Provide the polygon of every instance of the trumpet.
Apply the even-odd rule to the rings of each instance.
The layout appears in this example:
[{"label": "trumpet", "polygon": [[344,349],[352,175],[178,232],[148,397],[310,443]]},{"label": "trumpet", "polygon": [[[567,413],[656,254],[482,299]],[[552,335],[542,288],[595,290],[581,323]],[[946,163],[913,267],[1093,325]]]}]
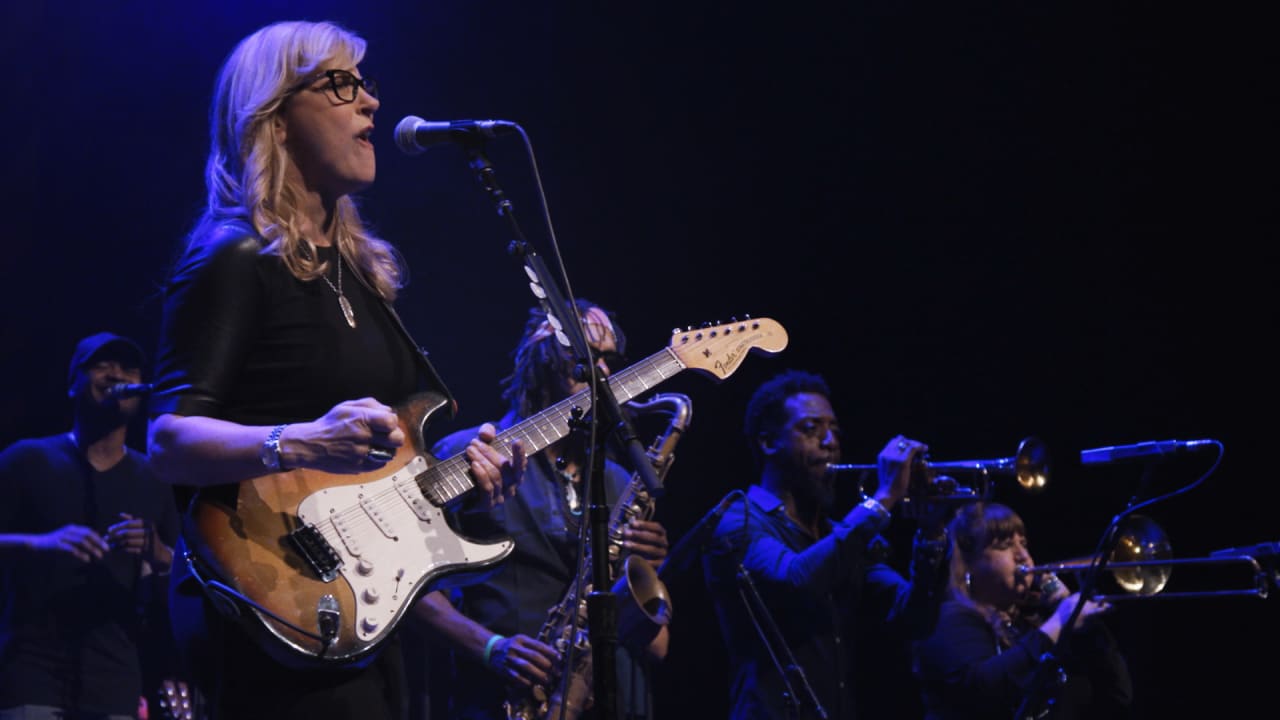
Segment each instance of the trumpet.
[{"label": "trumpet", "polygon": [[[1117,538],[1116,547],[1108,556],[1108,562],[1100,566],[1124,593],[1120,594],[1092,594],[1091,600],[1109,602],[1156,598],[1193,598],[1235,596],[1251,596],[1266,598],[1269,593],[1270,578],[1256,558],[1242,552],[1214,553],[1211,557],[1174,559],[1169,540],[1161,527],[1147,516],[1135,515],[1129,518],[1124,532]],[[1170,578],[1174,565],[1203,566],[1244,566],[1251,574],[1252,587],[1174,592],[1163,592]],[[1078,574],[1089,571],[1100,563],[1097,557],[1085,557],[1060,562],[1033,566],[1019,566],[1018,573],[1031,576],[1062,572]]]},{"label": "trumpet", "polygon": [[[926,459],[917,461],[923,472],[913,474],[907,497],[904,501],[909,503],[914,498],[933,502],[941,500],[962,502],[988,499],[991,495],[991,475],[1013,475],[1020,487],[1032,492],[1040,491],[1047,485],[1049,476],[1049,455],[1046,444],[1031,435],[1021,441],[1014,456],[993,459],[933,462]],[[843,474],[877,470],[876,464],[828,464],[828,473]],[[947,475],[937,476],[938,471],[977,473],[973,486],[962,485]]]}]

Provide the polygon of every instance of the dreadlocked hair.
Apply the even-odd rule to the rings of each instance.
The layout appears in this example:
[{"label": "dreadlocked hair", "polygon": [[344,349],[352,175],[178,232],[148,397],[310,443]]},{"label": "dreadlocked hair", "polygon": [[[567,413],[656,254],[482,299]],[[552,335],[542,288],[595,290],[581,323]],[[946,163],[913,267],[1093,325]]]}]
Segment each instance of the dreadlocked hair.
[{"label": "dreadlocked hair", "polygon": [[[554,333],[547,331],[547,313],[539,306],[530,309],[519,343],[512,353],[513,372],[501,381],[503,399],[507,401],[511,410],[521,417],[529,417],[566,397],[566,381],[577,363],[568,350],[559,344]],[[616,321],[615,314],[584,298],[575,300],[576,313],[584,317],[592,307],[603,312],[611,322],[618,352],[625,353],[626,339]]]}]

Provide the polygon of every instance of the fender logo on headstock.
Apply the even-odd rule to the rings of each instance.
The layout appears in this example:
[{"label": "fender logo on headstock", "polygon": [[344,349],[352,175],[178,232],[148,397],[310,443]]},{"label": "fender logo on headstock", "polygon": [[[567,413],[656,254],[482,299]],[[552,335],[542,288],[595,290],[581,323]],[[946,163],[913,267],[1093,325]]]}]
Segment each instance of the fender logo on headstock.
[{"label": "fender logo on headstock", "polygon": [[[719,379],[725,378],[732,374],[752,350],[772,355],[786,348],[787,334],[780,324],[768,318],[760,318],[734,322],[728,324],[704,328],[684,334],[677,333],[679,339],[673,338],[672,348],[690,367],[707,371]],[[690,352],[698,353],[691,356]]]}]

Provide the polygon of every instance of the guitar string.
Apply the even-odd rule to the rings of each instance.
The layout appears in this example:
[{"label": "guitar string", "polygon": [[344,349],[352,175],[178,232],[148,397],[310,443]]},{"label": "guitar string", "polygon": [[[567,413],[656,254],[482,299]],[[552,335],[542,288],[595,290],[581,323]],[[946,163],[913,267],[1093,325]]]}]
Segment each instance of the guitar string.
[{"label": "guitar string", "polygon": [[[358,544],[368,543],[387,536],[380,525],[365,508],[363,503],[359,502],[333,514],[347,528],[345,533],[337,527],[337,523],[326,524],[336,536],[337,544],[329,532],[321,532],[332,545],[341,544],[351,555],[351,549],[343,538],[345,534]],[[415,521],[420,519],[409,503],[392,484],[390,488],[376,493],[367,499],[375,512],[384,514],[396,508],[406,508]],[[457,496],[467,489],[462,486],[459,472],[451,473],[445,472],[444,479]],[[430,470],[435,470],[445,465],[463,465],[458,456],[435,466]],[[537,429],[546,442],[545,423],[540,428],[536,422],[530,426]],[[387,525],[396,525],[388,519]]]},{"label": "guitar string", "polygon": [[[565,435],[555,433],[554,426],[567,424],[571,412],[563,409],[573,407],[575,400],[581,408],[589,397],[588,390],[583,390],[530,418],[530,422],[500,433],[494,441],[502,453],[517,436],[527,440],[533,439],[531,431],[536,429],[542,437],[543,445],[549,444],[548,428],[557,439]],[[628,393],[634,398],[670,377],[658,361],[664,353],[674,357],[669,348],[611,376],[610,382],[624,388],[634,383],[643,389]],[[381,526],[360,501],[335,513],[347,530],[346,535],[359,544],[387,537]],[[376,513],[386,513],[398,508],[405,508],[415,520],[420,519],[409,503],[392,484],[388,489],[377,492],[367,500]],[[451,498],[459,496],[475,486],[463,480],[459,472],[448,473],[438,469],[445,465],[460,465],[460,455],[428,468],[443,474],[442,480],[453,494]],[[343,539],[344,533],[331,521],[321,533],[329,543],[335,547],[340,544],[353,554]],[[657,383],[650,385],[645,376],[644,370],[656,371],[659,376]],[[674,375],[683,369],[683,365],[677,361]],[[388,520],[386,524],[396,526]]]},{"label": "guitar string", "polygon": [[[531,422],[500,434],[498,439],[507,440],[520,436],[524,439],[532,439],[532,429],[542,436],[543,446],[549,444],[548,429],[556,439],[564,435],[553,431],[556,424],[567,424],[569,413],[561,409],[567,406],[571,408],[576,400],[579,407],[586,405],[589,394],[584,390],[531,418]],[[379,535],[386,536],[380,525],[359,502],[337,513],[353,538],[358,541]],[[408,503],[394,486],[388,489],[377,493],[368,499],[376,512],[384,512],[396,506],[410,507]],[[639,366],[633,366],[617,373],[612,377],[621,387],[628,385],[631,378],[639,379],[646,390],[650,387],[643,379]],[[443,479],[449,486],[455,497],[469,489],[456,473],[444,473]],[[367,534],[371,525],[374,533],[357,537],[357,522]],[[507,446],[507,442],[499,443],[500,451]],[[344,534],[335,526],[334,530],[340,537]],[[529,428],[530,432],[522,432],[524,427]],[[649,363],[643,362],[637,365],[644,365]]]}]

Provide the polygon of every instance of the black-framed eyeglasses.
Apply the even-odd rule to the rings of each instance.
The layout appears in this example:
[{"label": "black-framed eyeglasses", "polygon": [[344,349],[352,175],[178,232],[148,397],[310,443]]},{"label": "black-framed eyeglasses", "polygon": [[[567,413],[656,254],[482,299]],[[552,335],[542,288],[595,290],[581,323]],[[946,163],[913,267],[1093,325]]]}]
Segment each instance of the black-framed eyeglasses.
[{"label": "black-framed eyeglasses", "polygon": [[329,89],[340,102],[347,103],[354,102],[357,98],[359,89],[363,88],[373,99],[378,97],[377,82],[369,77],[358,77],[349,71],[338,69],[324,70],[323,76],[327,78],[328,82],[326,86],[310,88],[313,90],[321,92]]}]

